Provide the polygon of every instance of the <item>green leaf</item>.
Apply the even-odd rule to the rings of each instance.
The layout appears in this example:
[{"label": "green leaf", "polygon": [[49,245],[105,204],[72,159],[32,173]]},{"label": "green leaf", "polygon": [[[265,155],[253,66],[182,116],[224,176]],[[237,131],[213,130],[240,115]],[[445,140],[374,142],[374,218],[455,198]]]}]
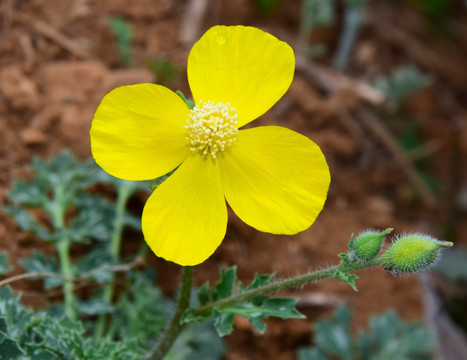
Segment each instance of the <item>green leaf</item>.
[{"label": "green leaf", "polygon": [[5,206],[4,211],[14,218],[20,229],[24,231],[28,231],[36,235],[40,238],[45,241],[53,241],[57,238],[44,227],[38,224],[38,223],[27,211],[20,207],[16,205],[12,206]]},{"label": "green leaf", "polygon": [[20,347],[18,346],[17,342],[11,339],[5,338],[3,338],[0,342],[0,351],[1,359],[8,360],[13,360],[18,359],[24,354]]},{"label": "green leaf", "polygon": [[149,349],[156,338],[163,330],[171,317],[174,307],[174,303],[165,298],[158,289],[153,286],[154,278],[152,272],[140,273],[132,271],[128,273],[130,290],[122,294],[116,306],[116,310],[113,317],[113,325],[121,339],[130,338],[137,340],[142,347]]},{"label": "green leaf", "polygon": [[[20,227],[24,230],[32,232],[42,239],[53,242],[70,234],[74,240],[81,238],[76,231],[70,232],[65,229],[65,218],[68,210],[83,198],[84,190],[95,181],[97,170],[92,161],[79,161],[69,152],[65,151],[48,161],[44,161],[37,158],[32,160],[31,168],[35,174],[35,178],[30,182],[19,181],[14,183],[13,188],[7,196],[12,204],[4,209],[13,216]],[[44,210],[47,216],[44,221],[43,216],[39,219],[28,212],[29,208],[38,208]],[[86,222],[78,215],[78,221],[81,225]],[[87,218],[89,223],[92,217],[88,214]],[[47,230],[47,226],[52,227],[53,231]]]},{"label": "green leaf", "polygon": [[132,54],[131,47],[131,43],[133,39],[133,32],[131,28],[125,20],[119,17],[112,17],[110,20],[110,25],[116,36],[117,40],[117,46],[121,56],[122,63],[127,67],[130,63]]},{"label": "green leaf", "polygon": [[8,253],[6,252],[1,252],[0,255],[0,275],[5,275],[11,272],[13,268],[12,267],[8,265]]},{"label": "green leaf", "polygon": [[165,356],[164,360],[220,360],[226,352],[226,348],[223,342],[212,328],[212,324],[209,322],[204,322],[202,323],[197,323],[189,324],[180,335],[175,342],[169,353]]},{"label": "green leaf", "polygon": [[420,91],[429,85],[432,81],[431,77],[423,73],[417,68],[413,66],[407,66],[396,69],[387,77],[380,76],[374,81],[374,86],[381,91],[398,106],[401,106],[410,95]]},{"label": "green leaf", "polygon": [[115,206],[103,197],[84,194],[76,199],[76,205],[78,210],[78,214],[71,223],[69,232],[71,237],[74,242],[87,243],[92,239],[95,239],[103,241],[110,241],[113,230],[113,223],[115,216]]},{"label": "green leaf", "polygon": [[352,360],[356,359],[369,360],[399,359],[404,360],[428,360],[432,358],[430,353],[434,347],[429,331],[414,323],[404,323],[394,311],[378,316],[372,316],[370,320],[370,328],[366,330],[361,330],[358,339],[352,337],[350,322],[352,317],[350,310],[344,306],[340,306],[335,312],[332,319],[318,321],[314,326],[314,341],[315,346],[299,349],[299,360],[326,360],[331,359]]},{"label": "green leaf", "polygon": [[[221,308],[214,308],[211,314],[203,317],[197,316],[193,310],[188,310],[184,315],[183,320],[185,323],[211,317],[214,319],[214,326],[220,337],[230,334],[233,330],[233,323],[235,315],[244,316],[261,333],[265,332],[266,326],[262,321],[268,317],[277,317],[285,319],[290,318],[305,318],[295,307],[298,300],[291,298],[269,297],[263,295],[259,295],[253,299]],[[236,285],[240,294],[269,284],[274,276],[274,274],[256,274],[253,280],[248,286],[244,286],[242,282],[237,281],[237,266],[226,269],[221,269],[220,274],[220,278],[215,288],[210,287],[206,282],[198,291],[198,300],[201,306],[233,296]]]},{"label": "green leaf", "polygon": [[113,272],[106,270],[93,271],[98,268],[107,265],[114,265],[109,251],[106,244],[99,244],[93,246],[91,250],[76,263],[77,274],[82,274],[93,270],[92,276],[90,278],[101,284],[105,284],[113,280],[114,274]]},{"label": "green leaf", "polygon": [[299,360],[329,360],[329,358],[319,349],[315,347],[302,347],[304,348],[300,348],[298,352],[298,356]]},{"label": "green leaf", "polygon": [[97,297],[87,300],[77,301],[76,306],[77,310],[82,314],[87,315],[92,315],[90,316],[101,314],[110,314],[114,312],[114,306],[101,298],[95,298]]},{"label": "green leaf", "polygon": [[215,330],[216,330],[218,335],[221,337],[228,335],[233,332],[233,326],[234,318],[236,314],[235,313],[221,312],[216,309],[215,309],[213,313],[213,316],[215,320],[214,323]]},{"label": "green leaf", "polygon": [[237,279],[237,266],[232,267],[227,269],[220,269],[220,278],[215,288],[212,288],[206,283],[199,289],[198,294],[198,300],[201,305],[205,305],[209,302],[216,301],[229,297],[233,294],[234,286]]},{"label": "green leaf", "polygon": [[336,310],[333,321],[323,320],[317,322],[314,328],[315,332],[315,342],[318,348],[322,349],[326,354],[335,355],[344,360],[350,360],[354,359],[351,333],[350,332],[350,321],[352,316],[350,310],[346,307],[342,306]]}]

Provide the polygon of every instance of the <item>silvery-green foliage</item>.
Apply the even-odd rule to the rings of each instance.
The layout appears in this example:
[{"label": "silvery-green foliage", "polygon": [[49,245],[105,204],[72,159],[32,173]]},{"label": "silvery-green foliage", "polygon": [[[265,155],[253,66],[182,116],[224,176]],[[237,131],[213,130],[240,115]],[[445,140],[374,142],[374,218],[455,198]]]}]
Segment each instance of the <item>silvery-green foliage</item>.
[{"label": "silvery-green foliage", "polygon": [[348,360],[360,359],[365,360],[385,360],[389,359],[408,360],[430,360],[433,343],[429,331],[418,324],[405,322],[393,311],[370,318],[369,330],[361,330],[358,337],[353,336],[351,330],[351,311],[345,306],[341,306],[336,310],[332,319],[324,319],[314,324],[313,329],[314,335],[313,340],[314,346],[301,348],[298,353],[300,360],[329,360],[333,359]]}]

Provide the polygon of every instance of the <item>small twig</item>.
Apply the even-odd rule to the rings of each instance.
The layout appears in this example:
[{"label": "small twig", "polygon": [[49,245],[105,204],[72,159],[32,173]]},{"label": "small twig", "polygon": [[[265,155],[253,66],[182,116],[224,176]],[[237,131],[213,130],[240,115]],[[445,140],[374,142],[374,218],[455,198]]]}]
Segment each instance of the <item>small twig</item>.
[{"label": "small twig", "polygon": [[410,159],[394,138],[375,116],[368,110],[362,109],[358,111],[358,118],[363,121],[365,127],[383,144],[393,157],[412,184],[420,196],[422,200],[427,206],[432,207],[436,204],[436,199],[431,190],[420,176]]},{"label": "small twig", "polygon": [[9,277],[1,281],[0,282],[0,287],[1,287],[13,282],[25,279],[38,278],[43,278],[50,277],[69,282],[78,282],[86,280],[96,273],[101,271],[120,272],[124,272],[129,270],[137,266],[144,264],[144,260],[140,257],[136,257],[133,261],[125,264],[111,265],[103,265],[90,270],[84,273],[80,276],[74,277],[64,276],[56,273],[48,272],[37,272],[21,274]]},{"label": "small twig", "polygon": [[16,15],[15,19],[28,26],[31,26],[36,32],[52,41],[75,56],[82,59],[92,59],[94,58],[85,48],[74,41],[70,39],[61,33],[51,25],[46,23],[39,20],[36,20],[29,16],[23,14],[21,15]]},{"label": "small twig", "polygon": [[296,60],[296,67],[297,71],[309,78],[315,82],[327,91],[332,92],[345,88],[349,88],[355,91],[360,98],[373,105],[378,106],[383,105],[386,101],[384,95],[378,90],[366,83],[349,77],[324,66],[309,62],[303,55],[297,53]]}]

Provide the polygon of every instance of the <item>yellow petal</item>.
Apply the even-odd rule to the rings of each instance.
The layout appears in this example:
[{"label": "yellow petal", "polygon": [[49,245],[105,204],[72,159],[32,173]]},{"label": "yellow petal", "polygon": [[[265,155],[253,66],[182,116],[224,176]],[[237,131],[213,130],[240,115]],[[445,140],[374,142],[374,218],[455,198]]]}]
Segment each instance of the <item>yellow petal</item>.
[{"label": "yellow petal", "polygon": [[225,235],[227,222],[227,209],[220,181],[219,168],[210,156],[205,157],[195,153],[187,159],[169,178],[158,187],[148,200],[143,211],[142,220],[142,227],[145,240],[156,255],[168,260],[184,266],[199,264],[207,259],[215,250],[219,246]]},{"label": "yellow petal", "polygon": [[208,30],[193,47],[188,57],[188,79],[195,102],[200,100],[226,103],[230,103],[237,111],[239,119],[239,127],[259,117],[272,107],[283,95],[287,90],[292,82],[295,65],[294,53],[290,46],[258,28],[238,26],[215,26]]},{"label": "yellow petal", "polygon": [[261,231],[277,234],[294,234],[308,228],[315,220],[322,209],[326,199],[330,181],[330,174],[324,155],[316,144],[306,137],[283,127],[269,126],[240,130],[237,142],[229,149],[219,161],[224,192],[227,201],[237,215],[247,224]]},{"label": "yellow petal", "polygon": [[120,87],[113,90],[104,97],[95,114],[90,132],[92,154],[98,164],[106,171],[116,177],[129,180],[148,180],[164,175],[180,164],[190,153],[186,140],[186,131],[183,127],[188,116],[189,109],[177,94],[162,86],[151,84],[140,84]]}]

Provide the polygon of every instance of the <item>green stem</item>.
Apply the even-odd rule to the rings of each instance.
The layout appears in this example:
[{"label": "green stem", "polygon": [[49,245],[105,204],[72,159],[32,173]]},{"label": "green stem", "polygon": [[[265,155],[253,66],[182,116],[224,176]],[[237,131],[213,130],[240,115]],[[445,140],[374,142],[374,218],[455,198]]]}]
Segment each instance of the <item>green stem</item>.
[{"label": "green stem", "polygon": [[177,307],[171,320],[156,346],[151,352],[147,360],[162,360],[165,356],[185,326],[181,321],[182,316],[188,308],[190,304],[190,299],[193,274],[193,267],[190,266],[182,268],[182,284]]},{"label": "green stem", "polygon": [[353,47],[359,31],[362,25],[363,21],[363,17],[362,10],[361,6],[353,6],[348,4],[345,11],[344,27],[340,37],[337,52],[334,58],[333,63],[333,67],[338,70],[343,71],[347,64],[348,59]]},{"label": "green stem", "polygon": [[[59,257],[61,272],[65,277],[74,278],[74,272],[70,257],[70,251],[71,239],[66,233],[65,218],[66,206],[64,186],[60,185],[56,188],[52,211],[53,222],[57,233],[65,234],[58,240],[56,245]],[[63,284],[64,302],[66,315],[72,319],[76,317],[74,305],[73,283],[69,281],[65,281]]]},{"label": "green stem", "polygon": [[305,284],[328,278],[334,278],[338,272],[347,272],[378,265],[380,264],[380,259],[377,258],[372,261],[357,263],[342,264],[328,268],[311,272],[282,280],[238,294],[232,296],[200,307],[195,310],[195,314],[199,316],[209,316],[214,309],[220,309],[229,307],[255,298],[259,296],[272,294],[288,288],[299,287]]},{"label": "green stem", "polygon": [[[123,220],[127,202],[131,195],[131,190],[132,184],[128,181],[124,181],[118,189],[118,192],[116,206],[116,213],[114,221],[113,233],[111,238],[110,247],[110,251],[112,263],[117,264],[120,260],[121,237],[124,225]],[[95,338],[100,339],[104,333],[106,322],[106,314],[100,314],[96,325]],[[109,303],[111,303],[114,292],[114,284],[112,280],[104,289],[103,300]]]},{"label": "green stem", "polygon": [[[68,238],[63,238],[58,241],[57,248],[58,252],[60,261],[61,273],[65,276],[70,278],[74,278],[74,273],[70,258],[69,250],[70,246],[70,242]],[[65,281],[63,284],[64,297],[65,311],[66,315],[73,320],[76,316],[74,305],[73,282],[69,281]]]}]

